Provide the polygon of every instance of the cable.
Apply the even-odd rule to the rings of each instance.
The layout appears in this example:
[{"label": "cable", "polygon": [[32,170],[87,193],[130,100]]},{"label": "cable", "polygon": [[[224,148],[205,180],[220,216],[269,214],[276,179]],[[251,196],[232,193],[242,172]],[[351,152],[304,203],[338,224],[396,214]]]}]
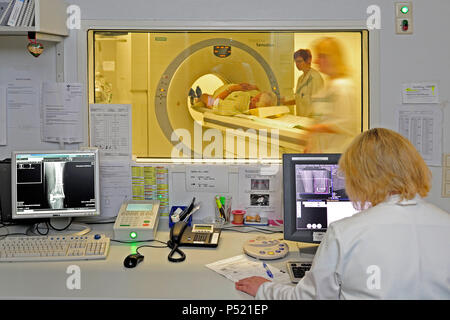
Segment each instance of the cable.
[{"label": "cable", "polygon": [[[168,260],[172,262],[181,262],[185,260],[186,256],[183,251],[180,250],[178,246],[180,245],[177,243],[175,243],[169,240],[167,243],[168,247],[172,249],[168,256]],[[176,253],[177,253],[181,256],[179,258],[175,258],[172,256]]]},{"label": "cable", "polygon": [[165,246],[160,246],[144,245],[140,246],[137,248],[136,249],[136,253],[140,254],[139,251],[139,249],[146,247],[155,248],[167,248],[168,246],[166,242],[164,242],[157,240],[152,240],[158,242],[165,244]]},{"label": "cable", "polygon": [[[35,234],[34,231],[35,229],[35,232],[36,230],[38,234],[43,236],[48,235],[50,230],[49,226],[47,222],[40,222],[32,225],[27,231],[27,234],[29,229],[33,234]],[[45,233],[41,233],[39,229],[39,225],[42,223],[44,223],[46,227],[46,231]],[[34,229],[34,230],[31,230],[33,227]]]},{"label": "cable", "polygon": [[5,228],[7,232],[6,234],[2,235],[0,235],[0,240],[2,240],[11,235],[28,235],[25,233],[9,233],[8,226],[3,224],[2,223],[2,227],[1,225],[0,228]]}]

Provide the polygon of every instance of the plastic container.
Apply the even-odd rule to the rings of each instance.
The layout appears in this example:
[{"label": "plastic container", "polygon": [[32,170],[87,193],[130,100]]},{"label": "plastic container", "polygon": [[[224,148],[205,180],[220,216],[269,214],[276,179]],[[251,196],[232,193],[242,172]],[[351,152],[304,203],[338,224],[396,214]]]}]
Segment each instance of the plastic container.
[{"label": "plastic container", "polygon": [[246,211],[244,210],[234,210],[232,211],[233,219],[232,224],[239,225],[245,224],[244,223],[244,216],[246,213]]},{"label": "plastic container", "polygon": [[[169,215],[169,228],[172,228],[173,226],[176,222],[173,222],[172,220],[172,216],[177,208],[184,210],[188,207],[186,206],[172,206]],[[192,215],[191,215],[188,220],[188,226],[191,226],[192,224]]]}]

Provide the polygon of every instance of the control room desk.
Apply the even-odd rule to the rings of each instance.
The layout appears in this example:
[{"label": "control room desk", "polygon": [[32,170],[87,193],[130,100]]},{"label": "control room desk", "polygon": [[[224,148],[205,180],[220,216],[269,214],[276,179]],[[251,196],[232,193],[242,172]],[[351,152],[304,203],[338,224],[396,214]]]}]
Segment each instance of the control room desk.
[{"label": "control room desk", "polygon": [[[276,239],[282,238],[282,233],[271,234],[267,235],[255,232],[245,233],[223,230],[217,248],[197,248],[181,247],[187,257],[185,261],[178,263],[169,262],[167,258],[170,248],[142,248],[138,251],[146,257],[137,267],[128,269],[123,266],[123,259],[135,250],[138,245],[151,244],[160,245],[156,242],[148,243],[139,243],[134,245],[111,242],[109,254],[106,260],[91,260],[52,262],[24,262],[0,263],[0,299],[166,299],[189,300],[223,300],[252,299],[254,298],[235,289],[233,282],[206,267],[206,264],[241,254],[243,254],[242,246],[246,240],[260,236]],[[288,242],[290,249],[289,253],[285,258],[268,262],[284,271],[286,261],[299,259],[297,243]],[[68,289],[66,283],[72,274],[67,272],[70,265],[77,265],[80,269],[81,289]],[[112,238],[112,224],[107,225],[93,225],[91,233],[104,233]],[[163,220],[155,238],[162,241],[167,241],[169,237],[169,231],[162,226],[168,222]]]}]

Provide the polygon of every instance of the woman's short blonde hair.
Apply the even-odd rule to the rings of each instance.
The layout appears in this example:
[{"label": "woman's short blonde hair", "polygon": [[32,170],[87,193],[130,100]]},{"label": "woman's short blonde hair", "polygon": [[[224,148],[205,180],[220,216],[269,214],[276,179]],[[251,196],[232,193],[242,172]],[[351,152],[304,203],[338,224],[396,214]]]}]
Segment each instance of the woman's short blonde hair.
[{"label": "woman's short blonde hair", "polygon": [[431,188],[431,173],[425,162],[411,142],[398,133],[388,129],[380,128],[375,128],[364,132],[355,138],[340,158],[339,169],[345,176],[345,189],[350,199],[355,203],[359,203],[363,209],[368,205],[374,206],[383,201],[390,195],[398,194],[401,200],[414,198],[417,193],[424,198]]}]

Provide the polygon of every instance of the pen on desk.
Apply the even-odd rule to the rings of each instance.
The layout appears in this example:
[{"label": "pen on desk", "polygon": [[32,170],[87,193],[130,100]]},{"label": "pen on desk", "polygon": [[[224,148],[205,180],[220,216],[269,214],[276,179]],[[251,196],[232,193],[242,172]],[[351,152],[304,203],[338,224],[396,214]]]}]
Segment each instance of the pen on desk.
[{"label": "pen on desk", "polygon": [[271,278],[273,279],[273,275],[272,273],[265,262],[263,262],[263,266],[266,271],[267,275]]}]

